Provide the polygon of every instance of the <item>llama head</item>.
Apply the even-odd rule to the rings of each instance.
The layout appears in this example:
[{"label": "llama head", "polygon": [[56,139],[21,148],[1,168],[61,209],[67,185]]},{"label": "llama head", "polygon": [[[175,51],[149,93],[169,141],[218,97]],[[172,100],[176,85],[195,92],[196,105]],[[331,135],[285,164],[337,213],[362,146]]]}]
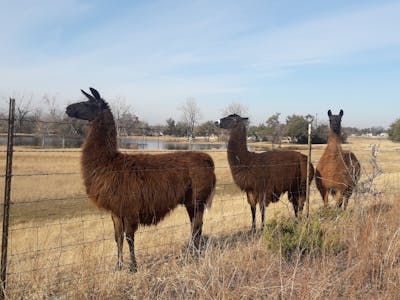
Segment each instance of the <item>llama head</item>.
[{"label": "llama head", "polygon": [[91,121],[95,119],[104,109],[109,109],[108,105],[101,97],[98,91],[94,88],[90,88],[92,95],[89,94],[82,90],[81,91],[88,99],[88,101],[79,102],[69,105],[66,109],[66,113],[69,117],[73,117],[79,119]]},{"label": "llama head", "polygon": [[226,129],[231,129],[235,127],[235,126],[239,124],[243,124],[243,122],[246,126],[248,122],[248,118],[243,118],[236,114],[232,114],[228,116],[223,118],[214,123],[221,128]]},{"label": "llama head", "polygon": [[333,115],[331,111],[332,110],[328,110],[328,114],[330,126],[331,129],[334,133],[339,134],[341,133],[341,122],[343,114],[343,110],[340,110],[340,111],[339,115]]}]

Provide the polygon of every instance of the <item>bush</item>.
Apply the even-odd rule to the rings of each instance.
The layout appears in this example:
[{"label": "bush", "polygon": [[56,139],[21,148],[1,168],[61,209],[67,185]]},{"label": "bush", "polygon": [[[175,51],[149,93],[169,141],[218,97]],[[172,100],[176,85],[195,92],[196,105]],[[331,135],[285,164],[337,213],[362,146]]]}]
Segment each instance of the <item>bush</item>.
[{"label": "bush", "polygon": [[390,125],[388,135],[389,133],[389,136],[390,140],[399,142],[400,140],[400,118],[398,119]]},{"label": "bush", "polygon": [[[285,260],[289,261],[298,256],[306,254],[314,256],[324,253],[328,254],[340,252],[345,247],[340,241],[338,232],[330,230],[322,223],[321,219],[326,219],[326,217],[319,214],[315,214],[309,218],[293,219],[292,217],[280,218],[274,218],[266,224],[265,232],[265,236],[268,249],[276,253],[280,253]],[[329,212],[329,216],[327,219],[332,220],[332,212]],[[337,217],[333,219],[337,221]]]}]

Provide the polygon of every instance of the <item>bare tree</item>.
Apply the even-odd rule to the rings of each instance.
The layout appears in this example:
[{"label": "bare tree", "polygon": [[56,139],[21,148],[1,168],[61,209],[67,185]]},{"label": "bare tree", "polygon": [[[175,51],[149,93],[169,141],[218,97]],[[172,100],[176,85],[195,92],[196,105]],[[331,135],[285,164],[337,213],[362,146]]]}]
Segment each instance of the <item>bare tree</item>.
[{"label": "bare tree", "polygon": [[70,126],[65,126],[65,124],[62,124],[64,120],[64,111],[58,108],[57,105],[56,96],[43,95],[43,101],[46,106],[46,109],[44,113],[43,120],[48,123],[44,123],[44,128],[47,134],[52,134],[56,133],[59,134],[63,133],[68,132]]},{"label": "bare tree", "polygon": [[130,108],[130,107],[126,102],[125,98],[121,97],[117,97],[117,98],[113,100],[111,106],[111,110],[112,110],[116,125],[117,135],[120,136],[123,132],[124,130],[121,123],[122,116],[128,112],[129,112]]},{"label": "bare tree", "polygon": [[16,132],[25,132],[27,128],[31,128],[33,126],[29,126],[24,123],[28,122],[29,116],[33,109],[31,104],[32,100],[32,96],[27,100],[23,99],[26,98],[22,96],[21,98],[16,101],[15,108],[16,129]]},{"label": "bare tree", "polygon": [[125,135],[129,135],[135,128],[139,121],[138,117],[132,112],[132,108],[126,101],[124,97],[117,97],[112,103],[111,107],[114,117],[116,123],[116,127],[118,136]]},{"label": "bare tree", "polygon": [[189,137],[193,137],[194,135],[194,128],[195,126],[201,118],[201,112],[199,107],[194,97],[191,97],[187,98],[184,104],[179,108],[182,112],[183,113],[182,118],[184,123],[186,123],[188,129],[187,136]]},{"label": "bare tree", "polygon": [[247,116],[248,114],[248,108],[240,103],[240,102],[235,101],[233,102],[223,109],[223,115],[237,114],[238,115],[243,116]]}]

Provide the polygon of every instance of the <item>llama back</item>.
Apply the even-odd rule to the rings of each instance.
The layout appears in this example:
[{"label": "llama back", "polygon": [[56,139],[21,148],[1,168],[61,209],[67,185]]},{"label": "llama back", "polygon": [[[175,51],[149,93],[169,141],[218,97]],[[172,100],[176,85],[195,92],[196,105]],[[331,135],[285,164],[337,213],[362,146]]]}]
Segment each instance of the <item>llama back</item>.
[{"label": "llama back", "polygon": [[[302,154],[294,151],[268,151],[270,152],[256,153],[249,153],[252,158],[253,163],[247,167],[243,167],[241,176],[237,176],[235,183],[238,181],[245,186],[252,186],[252,190],[258,195],[260,196],[267,192],[267,194],[274,193],[278,198],[281,193],[288,191],[298,184],[298,180],[302,175],[302,163],[303,161]],[[304,166],[306,169],[306,159]]]},{"label": "llama back", "polygon": [[215,189],[216,179],[214,171],[215,167],[212,158],[208,154],[201,152],[186,152],[186,156],[188,157],[188,162],[189,174],[191,181],[192,191],[192,195],[193,201],[198,201],[201,199],[207,199],[205,203],[206,207],[210,208]]}]

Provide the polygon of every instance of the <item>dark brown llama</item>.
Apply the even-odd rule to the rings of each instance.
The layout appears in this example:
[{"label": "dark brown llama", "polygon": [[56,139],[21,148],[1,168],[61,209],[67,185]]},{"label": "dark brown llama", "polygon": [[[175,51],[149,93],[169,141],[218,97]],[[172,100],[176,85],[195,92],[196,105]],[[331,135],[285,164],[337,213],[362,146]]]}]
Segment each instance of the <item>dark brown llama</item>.
[{"label": "dark brown llama", "polygon": [[[239,188],[247,193],[247,200],[251,207],[252,221],[251,231],[256,231],[256,205],[259,204],[261,215],[261,230],[264,226],[265,214],[265,208],[269,203],[278,201],[281,195],[288,191],[288,197],[293,206],[295,215],[302,211],[306,195],[307,169],[307,156],[295,151],[270,151],[258,153],[248,151],[247,146],[247,142],[246,125],[248,118],[243,118],[238,115],[233,114],[219,120],[218,123],[221,128],[230,129],[230,136],[227,149],[228,159],[234,181]],[[314,168],[310,162],[310,184],[314,175]]]},{"label": "dark brown llama", "polygon": [[131,261],[130,270],[136,272],[137,266],[134,250],[134,242],[135,232],[140,224],[145,225],[157,224],[171,211],[180,204],[185,206],[191,221],[193,245],[198,248],[202,232],[203,214],[205,207],[211,205],[212,198],[214,193],[216,180],[213,160],[209,155],[199,152],[184,152],[152,155],[148,154],[122,154],[117,149],[117,140],[115,122],[108,104],[103,100],[95,89],[90,88],[92,95],[82,91],[89,101],[69,105],[66,110],[67,116],[90,121],[88,133],[82,150],[81,167],[84,184],[89,198],[100,208],[110,211],[114,225],[118,254],[117,268],[121,269],[123,261],[122,248],[125,233],[130,250]]},{"label": "dark brown llama", "polygon": [[330,109],[328,113],[330,125],[330,129],[328,141],[326,149],[321,157],[316,169],[316,185],[323,199],[325,207],[328,205],[328,196],[331,194],[336,197],[337,206],[346,209],[348,202],[353,190],[357,184],[360,177],[360,172],[361,166],[355,155],[350,151],[344,151],[341,146],[342,142],[341,127],[341,122],[343,114],[343,110],[340,110],[339,115],[333,115]]}]

